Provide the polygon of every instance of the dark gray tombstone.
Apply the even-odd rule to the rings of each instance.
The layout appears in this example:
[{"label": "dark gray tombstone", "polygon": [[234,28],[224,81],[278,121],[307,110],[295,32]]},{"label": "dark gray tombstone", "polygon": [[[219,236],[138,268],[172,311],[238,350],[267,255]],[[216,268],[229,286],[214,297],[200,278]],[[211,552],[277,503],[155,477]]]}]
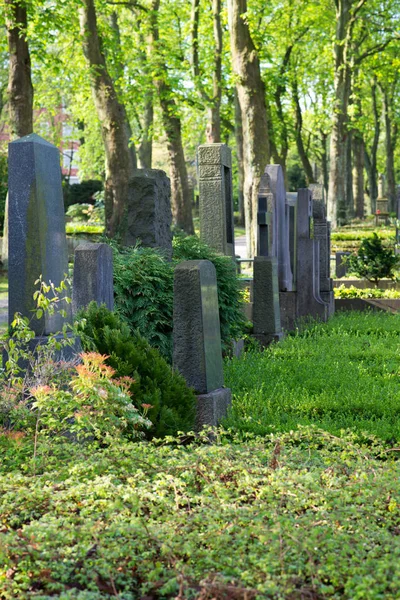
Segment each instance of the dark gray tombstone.
[{"label": "dark gray tombstone", "polygon": [[253,299],[253,331],[254,335],[263,345],[267,345],[272,341],[277,341],[282,338],[282,333],[280,317],[279,289],[278,276],[278,263],[277,258],[273,257],[257,256],[254,260]]},{"label": "dark gray tombstone", "polygon": [[217,425],[226,414],[231,402],[231,391],[224,386],[217,287],[215,267],[210,261],[202,260],[183,261],[176,267],[174,279],[173,352],[173,365],[184,377],[188,385],[194,389],[197,394],[197,405],[196,428],[200,429],[203,425]]},{"label": "dark gray tombstone", "polygon": [[235,257],[234,238],[233,200],[231,150],[227,145],[218,143],[199,145],[197,157],[198,162],[199,194],[200,238],[219,253]]},{"label": "dark gray tombstone", "polygon": [[172,222],[170,181],[164,171],[155,169],[138,169],[130,180],[125,211],[124,225],[121,234],[121,243],[126,246],[134,246],[139,240],[144,247],[160,248],[168,258],[172,258],[172,237],[171,226]]},{"label": "dark gray tombstone", "polygon": [[58,149],[35,134],[31,134],[9,144],[9,216],[8,220],[9,234],[9,318],[10,324],[16,311],[30,319],[30,326],[38,336],[46,336],[62,330],[65,319],[60,313],[45,316],[38,320],[32,316],[35,303],[32,296],[38,287],[35,282],[41,274],[45,282],[51,282],[58,286],[68,272],[67,246],[66,241],[64,207],[61,180],[60,158]]},{"label": "dark gray tombstone", "polygon": [[295,290],[296,288],[296,266],[297,244],[297,192],[290,192],[286,194],[286,204],[288,213],[289,225],[289,247],[291,268],[293,276],[293,284],[292,289]]},{"label": "dark gray tombstone", "polygon": [[269,230],[271,226],[271,213],[268,212],[267,208],[268,200],[267,196],[259,195],[258,198],[258,203],[257,224],[258,228],[257,235],[257,256],[269,256]]},{"label": "dark gray tombstone", "polygon": [[346,277],[347,273],[347,266],[343,261],[343,257],[349,256],[352,253],[348,252],[336,252],[336,277],[339,278]]},{"label": "dark gray tombstone", "polygon": [[75,251],[73,282],[73,312],[76,313],[79,309],[87,307],[90,302],[95,301],[98,305],[105,304],[109,310],[113,311],[114,305],[113,274],[113,256],[112,249],[107,243],[85,243],[79,245]]},{"label": "dark gray tombstone", "polygon": [[330,274],[331,232],[330,223],[326,217],[326,208],[324,198],[324,189],[322,184],[311,184],[309,188],[312,194],[313,204],[314,236],[315,241],[318,242],[318,249],[316,244],[315,246],[316,250],[319,254],[319,289],[321,300],[327,304],[328,317],[334,313],[334,304],[333,283]]},{"label": "dark gray tombstone", "polygon": [[311,192],[307,189],[300,189],[298,192],[297,209],[297,279],[296,302],[296,317],[311,317],[325,321],[327,318],[327,304],[321,299],[319,286],[320,278],[320,269],[319,242],[314,237],[313,204]]}]

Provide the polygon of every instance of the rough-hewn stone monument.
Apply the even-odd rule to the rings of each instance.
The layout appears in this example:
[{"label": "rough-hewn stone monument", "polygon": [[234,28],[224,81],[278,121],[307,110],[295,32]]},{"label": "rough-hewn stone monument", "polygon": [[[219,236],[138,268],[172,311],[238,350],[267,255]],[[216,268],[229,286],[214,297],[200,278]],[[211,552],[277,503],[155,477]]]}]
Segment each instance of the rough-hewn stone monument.
[{"label": "rough-hewn stone monument", "polygon": [[231,391],[223,386],[224,382],[216,276],[215,267],[209,260],[193,260],[180,263],[175,269],[174,286],[173,344],[173,365],[184,377],[189,386],[193,388],[197,394],[197,405],[196,428],[200,429],[203,425],[217,425],[225,415],[231,402]]},{"label": "rough-hewn stone monument", "polygon": [[233,200],[232,179],[232,164],[230,148],[224,144],[214,143],[199,146],[197,155],[198,163],[199,189],[200,238],[217,251],[223,254],[235,256],[234,242]]}]

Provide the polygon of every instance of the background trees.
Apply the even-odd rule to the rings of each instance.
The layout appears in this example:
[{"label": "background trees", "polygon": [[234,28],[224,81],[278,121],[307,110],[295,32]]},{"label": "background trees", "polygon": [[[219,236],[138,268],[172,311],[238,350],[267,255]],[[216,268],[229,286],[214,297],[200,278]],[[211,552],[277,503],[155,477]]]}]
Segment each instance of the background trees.
[{"label": "background trees", "polygon": [[[281,163],[288,188],[293,189],[319,179],[328,191],[329,215],[334,224],[375,211],[378,172],[384,173],[391,212],[396,209],[396,183],[400,182],[399,123],[399,42],[400,0],[274,0],[109,0],[69,0],[55,4],[45,0],[2,0],[2,26],[8,31],[9,49],[0,48],[1,127],[7,124],[18,136],[33,128],[58,144],[60,133],[57,115],[61,105],[72,128],[70,138],[80,139],[79,164],[81,177],[103,179],[105,183],[109,234],[115,233],[124,201],[126,182],[137,161],[139,167],[162,167],[171,173],[174,220],[178,227],[193,232],[191,212],[195,174],[195,152],[199,143],[223,141],[233,148],[235,160],[234,182],[239,211],[246,221],[249,250],[254,250],[254,227],[258,179],[268,161]],[[17,131],[15,121],[26,122],[26,114],[34,114],[34,123]],[[3,73],[8,69],[14,83],[5,94]],[[27,56],[18,63],[17,51]],[[17,95],[15,85],[23,89]]]}]

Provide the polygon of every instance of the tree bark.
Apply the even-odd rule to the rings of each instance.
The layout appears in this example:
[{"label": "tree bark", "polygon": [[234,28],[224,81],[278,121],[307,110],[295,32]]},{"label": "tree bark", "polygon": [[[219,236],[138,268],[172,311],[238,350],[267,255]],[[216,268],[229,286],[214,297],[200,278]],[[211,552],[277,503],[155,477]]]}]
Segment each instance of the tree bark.
[{"label": "tree bark", "polygon": [[156,66],[154,84],[157,90],[161,109],[163,125],[166,134],[170,163],[171,191],[173,220],[175,225],[189,234],[193,234],[194,230],[186,164],[183,149],[180,118],[178,114],[178,108],[174,99],[172,90],[167,80],[167,67],[159,50],[159,34],[157,13],[160,5],[160,0],[152,0],[150,19],[150,40],[151,50]]},{"label": "tree bark", "polygon": [[386,181],[388,204],[389,212],[397,212],[396,184],[395,179],[394,153],[396,145],[397,131],[397,126],[392,126],[391,110],[389,94],[387,90],[383,90],[383,113],[385,128],[385,143],[386,165]]},{"label": "tree bark", "polygon": [[235,114],[235,128],[236,150],[238,174],[238,203],[239,219],[238,223],[241,227],[245,225],[245,218],[244,201],[243,190],[244,176],[243,153],[243,136],[242,117],[238,98],[236,88],[235,90],[234,100]]},{"label": "tree bark", "polygon": [[325,192],[325,196],[327,199],[329,184],[328,158],[327,155],[327,144],[328,134],[321,130],[320,133],[321,157],[321,167],[323,178],[323,184]]},{"label": "tree bark", "polygon": [[372,145],[369,152],[365,144],[365,165],[368,176],[368,181],[370,204],[370,208],[372,215],[376,210],[376,200],[378,195],[377,174],[377,153],[379,142],[381,124],[377,101],[377,86],[375,78],[371,84],[372,107],[374,120],[374,133]]},{"label": "tree bark", "polygon": [[101,126],[106,158],[105,206],[106,218],[106,231],[108,236],[113,237],[117,235],[123,221],[126,200],[128,193],[128,182],[136,167],[136,154],[129,146],[128,123],[125,107],[119,102],[114,85],[108,71],[98,32],[94,0],[83,0],[83,6],[79,9],[79,13],[83,50],[89,66],[91,87],[96,109]]},{"label": "tree bark", "polygon": [[364,142],[362,134],[358,131],[354,131],[352,139],[353,151],[353,194],[355,206],[355,216],[360,219],[364,219]]},{"label": "tree bark", "polygon": [[256,237],[258,198],[258,189],[261,176],[270,159],[270,153],[268,127],[265,99],[265,88],[261,77],[259,60],[245,16],[247,11],[247,0],[228,0],[228,15],[233,71],[238,80],[236,85],[242,117],[243,129],[244,163],[244,194],[247,248],[249,256],[254,256],[256,252]]},{"label": "tree bark", "polygon": [[315,179],[312,167],[307,155],[307,153],[303,143],[302,130],[303,125],[302,114],[299,97],[297,80],[293,77],[292,82],[292,91],[295,108],[295,137],[298,153],[305,173],[307,184],[315,183]]},{"label": "tree bark", "polygon": [[154,112],[154,98],[153,83],[149,75],[148,52],[149,41],[145,39],[139,27],[139,37],[141,49],[140,54],[140,59],[141,69],[145,76],[146,84],[146,88],[144,94],[144,107],[142,120],[139,124],[141,132],[141,139],[138,148],[138,153],[139,163],[141,168],[152,168],[152,150],[153,134]]},{"label": "tree bark", "polygon": [[8,92],[9,114],[11,133],[12,137],[23,137],[33,132],[33,98],[34,92],[31,77],[31,63],[28,42],[26,36],[28,22],[26,2],[21,1],[17,3],[15,0],[6,0],[6,20],[9,54],[9,69]]}]

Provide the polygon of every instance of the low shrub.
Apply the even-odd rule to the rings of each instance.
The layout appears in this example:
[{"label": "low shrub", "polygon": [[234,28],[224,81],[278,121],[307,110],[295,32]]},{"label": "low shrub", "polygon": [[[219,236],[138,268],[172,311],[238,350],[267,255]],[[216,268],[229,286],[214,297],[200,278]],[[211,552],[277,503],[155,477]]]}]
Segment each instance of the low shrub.
[{"label": "low shrub", "polygon": [[360,298],[364,299],[371,298],[380,298],[395,299],[400,298],[400,291],[393,289],[365,288],[363,289],[357,288],[354,286],[346,287],[342,285],[337,288],[334,288],[334,294],[335,298],[341,299],[352,298]]},{"label": "low shrub", "polygon": [[375,231],[372,237],[363,240],[357,253],[344,258],[343,260],[347,265],[349,273],[353,273],[358,277],[363,278],[373,282],[378,286],[379,280],[385,278],[394,278],[394,269],[399,262],[399,256],[395,255],[393,248],[385,248],[379,237]]},{"label": "low shrub", "polygon": [[80,313],[79,318],[84,320],[81,329],[81,339],[85,350],[94,350],[108,357],[107,364],[114,369],[117,377],[128,377],[134,380],[131,384],[132,402],[139,408],[145,406],[148,410],[148,415],[154,427],[149,431],[151,436],[161,437],[167,435],[173,435],[180,431],[192,430],[194,426],[195,408],[195,395],[187,386],[183,378],[171,368],[156,349],[151,347],[147,341],[137,332],[132,333],[127,324],[116,314],[110,311],[104,306],[99,307],[92,302],[86,310]]}]

